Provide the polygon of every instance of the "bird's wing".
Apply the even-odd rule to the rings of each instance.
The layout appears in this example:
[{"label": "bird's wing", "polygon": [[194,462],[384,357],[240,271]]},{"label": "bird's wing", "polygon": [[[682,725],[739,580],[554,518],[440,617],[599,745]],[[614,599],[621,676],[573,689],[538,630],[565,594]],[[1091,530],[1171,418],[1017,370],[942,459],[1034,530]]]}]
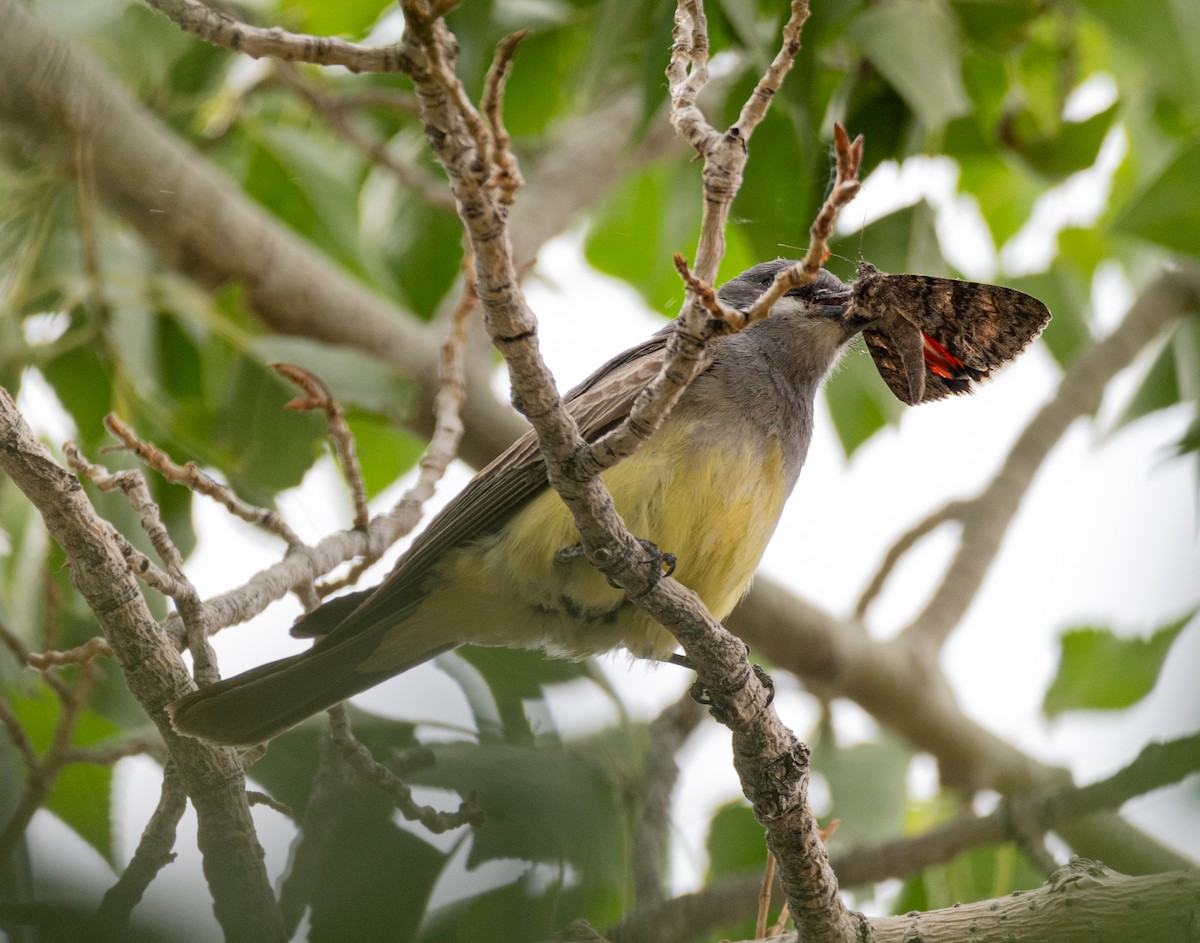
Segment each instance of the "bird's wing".
[{"label": "bird's wing", "polygon": [[[406,579],[425,570],[448,549],[496,531],[548,483],[536,435],[530,430],[473,478],[463,491],[431,522],[393,572],[397,576],[403,573]],[[590,442],[626,418],[635,398],[660,370],[667,338],[661,333],[612,359],[569,393],[564,402],[586,440]]]},{"label": "bird's wing", "polygon": [[[497,531],[521,508],[547,486],[546,471],[535,434],[531,429],[475,476],[459,494],[430,522],[379,587],[332,601],[299,621],[291,634],[305,637],[332,634],[326,641],[333,642],[376,622],[385,611],[390,619],[398,618],[425,595],[424,576],[449,549]],[[564,404],[590,442],[626,418],[635,398],[660,370],[671,324],[648,339],[611,359],[566,395]]]}]

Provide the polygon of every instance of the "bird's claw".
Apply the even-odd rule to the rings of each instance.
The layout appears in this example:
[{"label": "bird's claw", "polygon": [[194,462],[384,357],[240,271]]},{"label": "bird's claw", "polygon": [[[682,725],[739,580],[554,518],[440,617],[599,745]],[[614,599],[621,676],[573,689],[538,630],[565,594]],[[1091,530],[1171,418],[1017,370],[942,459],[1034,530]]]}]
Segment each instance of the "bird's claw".
[{"label": "bird's claw", "polygon": [[585,558],[585,552],[581,543],[561,548],[554,554],[554,560],[559,563],[568,562],[583,558]]},{"label": "bird's claw", "polygon": [[[775,696],[775,686],[773,680],[759,664],[751,664],[752,670],[755,676],[767,691],[768,698],[766,704],[768,706],[773,703]],[[711,695],[707,688],[698,678],[689,689],[690,696],[698,703],[704,706],[711,706],[713,702]],[[693,669],[690,659],[683,655],[674,654],[665,659],[670,663]]]},{"label": "bird's claw", "polygon": [[[673,575],[677,564],[676,554],[662,551],[652,541],[640,538],[635,538],[646,555],[638,560],[639,563],[648,563],[655,564],[655,570],[647,590],[651,589],[661,578]],[[606,575],[606,580],[611,587],[618,589],[624,589],[621,585],[614,581],[611,576]]]}]

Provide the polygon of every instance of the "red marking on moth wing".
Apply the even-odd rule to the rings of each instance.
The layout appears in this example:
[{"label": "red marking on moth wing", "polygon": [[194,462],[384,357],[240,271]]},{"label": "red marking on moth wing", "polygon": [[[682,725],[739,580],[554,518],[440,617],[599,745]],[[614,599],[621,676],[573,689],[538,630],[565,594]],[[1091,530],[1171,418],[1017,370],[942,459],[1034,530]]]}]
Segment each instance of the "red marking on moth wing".
[{"label": "red marking on moth wing", "polygon": [[950,353],[929,335],[922,332],[923,351],[925,360],[930,369],[937,375],[947,379],[953,379],[967,374],[968,370],[965,363]]}]

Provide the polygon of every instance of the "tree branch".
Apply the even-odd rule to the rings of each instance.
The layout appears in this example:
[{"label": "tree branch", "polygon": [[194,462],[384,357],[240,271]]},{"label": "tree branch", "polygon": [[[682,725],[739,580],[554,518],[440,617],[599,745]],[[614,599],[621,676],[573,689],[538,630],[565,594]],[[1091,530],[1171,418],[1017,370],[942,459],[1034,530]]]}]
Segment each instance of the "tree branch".
[{"label": "tree branch", "polygon": [[703,717],[703,710],[690,693],[686,693],[663,711],[650,723],[641,806],[633,832],[631,859],[636,904],[639,909],[657,905],[663,901],[663,865],[665,861],[672,795],[679,773],[676,755]]},{"label": "tree branch", "polygon": [[[1008,943],[1021,938],[1051,939],[1058,943],[1125,943],[1134,939],[1161,943],[1190,943],[1200,922],[1200,871],[1172,872],[1144,877],[1127,877],[1088,859],[1076,858],[1055,872],[1045,884],[1035,890],[1017,891],[1003,898],[956,905],[949,909],[870,919],[871,943],[906,943],[918,939],[924,943]],[[799,943],[796,933],[779,937],[780,943]]]},{"label": "tree branch", "polygon": [[[715,714],[733,730],[735,767],[779,861],[795,919],[816,939],[854,939],[856,924],[839,900],[807,802],[807,751],[780,722],[770,706],[770,694],[751,672],[741,643],[724,630],[687,590],[638,561],[637,546],[620,521],[594,468],[582,473],[572,460],[586,449],[571,418],[565,413],[536,345],[536,321],[519,289],[507,234],[505,203],[491,197],[486,186],[495,170],[484,162],[493,143],[451,68],[454,41],[425,5],[413,0],[404,4],[407,50],[431,148],[451,180],[461,218],[476,254],[477,288],[490,334],[508,363],[515,401],[536,428],[550,481],[570,509],[588,558],[626,591],[626,595],[676,634],[712,700]],[[705,260],[700,275],[710,281],[721,254],[714,221],[723,223],[745,160],[744,143],[733,133],[726,138],[737,145],[705,154],[705,213],[708,221],[698,257]],[[647,395],[676,399],[698,368],[705,338],[703,309],[689,301],[668,350],[667,364]],[[677,21],[676,46],[682,45],[682,21],[691,18],[691,49],[705,48],[702,13],[695,4],[683,4]],[[785,34],[785,48],[794,48],[806,8],[796,3]],[[698,71],[706,54],[697,53]],[[714,193],[713,180],[723,181]]]},{"label": "tree branch", "polygon": [[176,828],[186,808],[186,792],[176,763],[169,758],[163,769],[163,779],[159,801],[146,826],[132,858],[118,880],[105,894],[96,915],[97,921],[112,932],[127,928],[131,913],[161,869],[175,860]]},{"label": "tree branch", "polygon": [[102,538],[105,530],[77,480],[58,465],[25,424],[7,392],[0,389],[0,465],[40,512],[50,533],[68,555],[73,582],[98,619],[108,641],[122,665],[129,688],[153,720],[178,765],[198,814],[200,847],[216,915],[230,941],[282,941],[282,923],[263,865],[263,853],[254,836],[245,797],[241,766],[234,751],[175,734],[165,711],[165,705],[194,689],[184,665],[149,612],[120,551]]},{"label": "tree branch", "polygon": [[148,5],[160,11],[186,32],[210,44],[227,48],[254,58],[268,57],[289,62],[298,61],[324,65],[341,65],[353,72],[406,72],[407,67],[401,47],[397,45],[373,47],[359,45],[333,38],[291,33],[277,27],[263,28],[252,26],[194,0],[144,0]]},{"label": "tree branch", "polygon": [[853,849],[833,859],[834,868],[844,886],[859,886],[894,878],[906,878],[931,866],[944,863],[969,850],[1006,841],[1019,841],[1031,833],[1038,835],[1102,811],[1117,811],[1125,801],[1179,781],[1200,770],[1200,733],[1173,741],[1147,745],[1135,760],[1107,779],[1084,787],[1049,787],[1005,799],[993,812],[983,816],[966,815],[917,836]]}]

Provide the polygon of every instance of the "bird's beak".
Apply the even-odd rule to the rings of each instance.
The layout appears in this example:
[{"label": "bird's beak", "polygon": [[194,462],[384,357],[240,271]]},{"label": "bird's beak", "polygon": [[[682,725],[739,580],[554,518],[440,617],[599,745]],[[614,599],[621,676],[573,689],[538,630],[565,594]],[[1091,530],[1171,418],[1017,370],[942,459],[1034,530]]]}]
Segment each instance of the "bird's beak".
[{"label": "bird's beak", "polygon": [[852,305],[853,293],[849,286],[837,289],[821,290],[815,292],[810,302],[815,307],[817,315],[838,322],[845,329],[848,337],[855,335],[863,329],[870,320]]}]

